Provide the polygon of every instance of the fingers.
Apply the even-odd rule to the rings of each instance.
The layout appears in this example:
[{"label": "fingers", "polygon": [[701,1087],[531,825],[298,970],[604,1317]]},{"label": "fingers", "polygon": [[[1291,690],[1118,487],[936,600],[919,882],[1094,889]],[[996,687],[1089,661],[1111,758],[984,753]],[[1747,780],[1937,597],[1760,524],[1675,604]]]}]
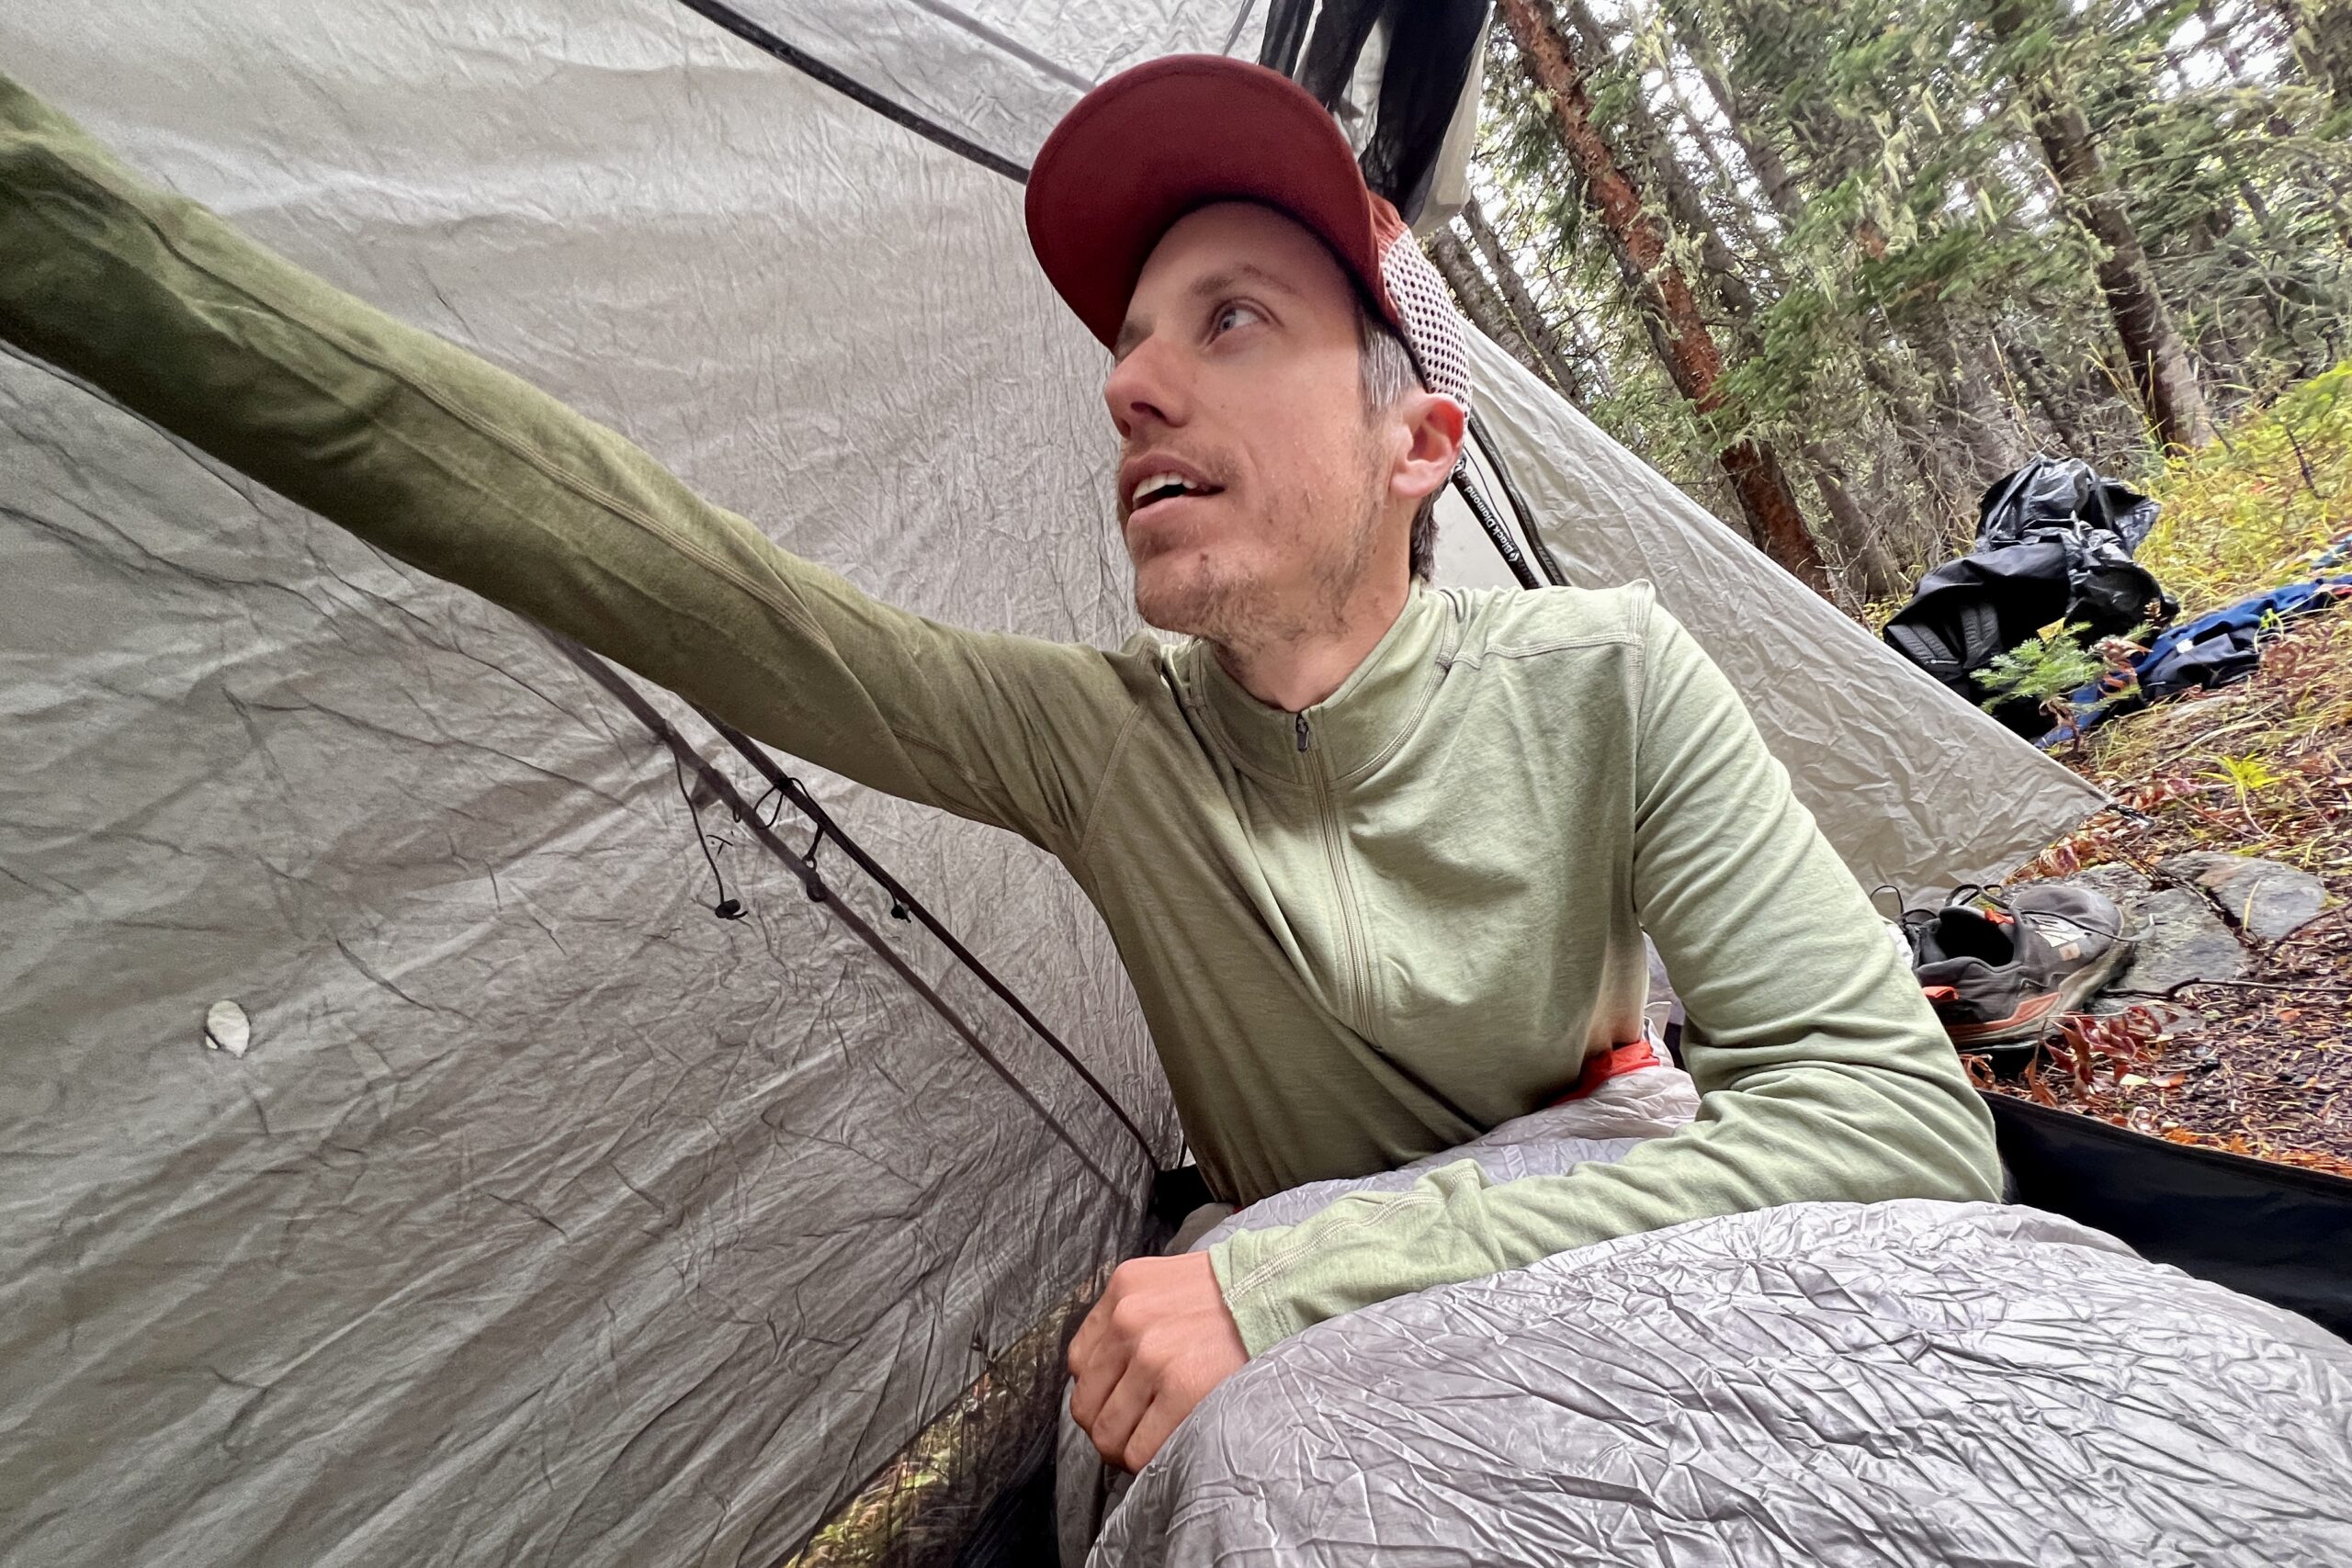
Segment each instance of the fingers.
[{"label": "fingers", "polygon": [[1081,1423],[1102,1457],[1109,1463],[1125,1464],[1129,1439],[1153,1402],[1157,1381],[1131,1359],[1091,1422]]},{"label": "fingers", "polygon": [[1102,1296],[1086,1314],[1069,1347],[1066,1361],[1073,1377],[1080,1376],[1087,1365],[1101,1359],[1110,1340],[1114,1337],[1114,1312],[1124,1294],[1127,1265],[1113,1271]]},{"label": "fingers", "polygon": [[1084,1317],[1068,1349],[1066,1359],[1068,1371],[1073,1378],[1080,1378],[1096,1356],[1101,1341],[1102,1325],[1106,1319],[1103,1302],[1098,1302]]},{"label": "fingers", "polygon": [[1204,1395],[1244,1365],[1249,1356],[1204,1258],[1131,1260],[1115,1270],[1105,1292],[1073,1336],[1069,1359],[1072,1379],[1070,1414],[1105,1461],[1135,1472],[1149,1461]]},{"label": "fingers", "polygon": [[1127,1438],[1118,1463],[1131,1472],[1137,1472],[1148,1463],[1190,1413],[1193,1402],[1168,1398],[1164,1393],[1153,1398]]},{"label": "fingers", "polygon": [[1086,1316],[1072,1342],[1067,1361],[1074,1381],[1069,1409],[1074,1421],[1091,1435],[1102,1406],[1124,1376],[1132,1355],[1133,1346],[1114,1328],[1112,1320],[1115,1291],[1098,1302]]}]

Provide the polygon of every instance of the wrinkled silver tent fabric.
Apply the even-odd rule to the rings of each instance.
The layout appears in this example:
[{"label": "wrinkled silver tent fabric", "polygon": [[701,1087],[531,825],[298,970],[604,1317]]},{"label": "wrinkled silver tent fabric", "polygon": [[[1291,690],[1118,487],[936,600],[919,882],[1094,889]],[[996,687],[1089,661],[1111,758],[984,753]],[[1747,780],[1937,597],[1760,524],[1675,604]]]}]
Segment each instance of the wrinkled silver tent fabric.
[{"label": "wrinkled silver tent fabric", "polygon": [[[752,918],[724,924],[668,761],[614,705],[512,618],[393,565],[34,365],[0,360],[0,1146],[9,1157],[0,1237],[0,1558],[28,1562],[768,1562],[791,1550],[978,1371],[1130,1243],[1134,1192],[1107,1192],[934,1016],[710,810],[722,866]],[[481,351],[635,436],[698,487],[897,603],[967,623],[1115,644],[1130,626],[1097,387],[1102,357],[1035,276],[1019,227],[1018,188],[656,0],[243,0],[221,7],[22,0],[0,13],[0,57],[142,167],[370,299]],[[1088,1057],[1172,1154],[1170,1112],[1114,954],[1075,888],[1022,843],[803,773],[829,806]],[[1011,104],[1032,146],[1078,78],[1180,47],[1255,48],[1250,6],[906,4],[862,38],[910,39],[942,20],[1056,43],[1051,94],[969,90],[972,116]],[[1142,1163],[1112,1121],[1008,1013],[826,851],[832,874],[1107,1167],[1140,1185]],[[1902,863],[1985,860],[1970,812],[2025,752],[1941,741],[1908,754],[1883,731],[1871,766],[1917,792]],[[1851,672],[1796,668],[1749,689],[1770,734],[1797,736]],[[1678,525],[1689,503],[1619,453],[1628,507]],[[206,1051],[204,1018],[230,1000],[253,1021],[245,1056]],[[827,36],[804,7],[751,6],[813,48]],[[1586,514],[1566,490],[1554,543],[1571,559]],[[1678,603],[1716,649],[1738,625]],[[1804,595],[1766,575],[1764,612]]]},{"label": "wrinkled silver tent fabric", "polygon": [[1277,1347],[1212,1393],[1137,1479],[1088,1561],[1101,1568],[1178,1568],[1214,1563],[1573,1563],[1906,1568],[1919,1563],[2174,1565],[2331,1564],[2352,1561],[2352,1348],[2301,1318],[2141,1259],[2105,1236],[2033,1210],[1906,1201],[1869,1206],[1809,1204],[1708,1220],[1585,1248],[1507,1275],[1407,1297],[1322,1324]]},{"label": "wrinkled silver tent fabric", "polygon": [[[797,1545],[988,1362],[1130,1246],[1145,1161],[1068,1071],[829,848],[819,864],[981,1031],[1123,1188],[1110,1192],[923,1006],[717,812],[704,813],[747,920],[724,923],[667,757],[514,618],[396,566],[32,364],[0,357],[0,1559],[22,1563],[773,1562]],[[611,0],[425,5],[74,6],[45,0],[0,13],[0,56],[132,160],[356,291],[481,350],[628,431],[702,488],[899,602],[972,623],[1116,642],[1130,627],[1092,355],[1027,262],[1012,187],[831,95],[681,8]],[[1175,1153],[1166,1100],[1109,942],[1067,877],[1018,840],[810,778],[835,812],[1074,1043]],[[228,999],[253,1021],[243,1058],[203,1047],[206,1010]]]}]

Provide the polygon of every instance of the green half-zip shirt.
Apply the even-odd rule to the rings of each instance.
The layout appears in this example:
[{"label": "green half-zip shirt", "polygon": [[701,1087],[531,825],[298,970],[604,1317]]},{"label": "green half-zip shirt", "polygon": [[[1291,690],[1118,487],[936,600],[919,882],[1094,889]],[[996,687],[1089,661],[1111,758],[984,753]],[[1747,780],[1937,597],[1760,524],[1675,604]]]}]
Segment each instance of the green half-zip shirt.
[{"label": "green half-zip shirt", "polygon": [[1648,590],[1416,591],[1377,648],[1329,699],[1296,715],[1264,706],[1231,680],[1205,645],[1138,638],[1117,651],[947,627],[881,604],[694,494],[635,446],[473,355],[397,322],[252,243],[198,206],[152,190],[40,101],[0,77],[0,333],[389,552],[570,635],[775,745],[878,789],[1021,833],[1059,859],[1098,908],[1132,976],[1187,1135],[1214,1190],[1242,1203],[1302,1182],[1385,1169],[1457,1145],[1560,1096],[1590,1054],[1638,1037],[1650,933],[1684,1002],[1700,1119],[1612,1164],[1493,1186],[1465,1159],[1398,1193],[1349,1197],[1301,1225],[1235,1236],[1211,1254],[1220,1286],[1252,1353],[1315,1322],[1398,1293],[1502,1270],[1582,1245],[1704,1216],[1805,1200],[1993,1199],[1998,1184],[1989,1119],[1858,885],[1816,829],[1727,682]]}]

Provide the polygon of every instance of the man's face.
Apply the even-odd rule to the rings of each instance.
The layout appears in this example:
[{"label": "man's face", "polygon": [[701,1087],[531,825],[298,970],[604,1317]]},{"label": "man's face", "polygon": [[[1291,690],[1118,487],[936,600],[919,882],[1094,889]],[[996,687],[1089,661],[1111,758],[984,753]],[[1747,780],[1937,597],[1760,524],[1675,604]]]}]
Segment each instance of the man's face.
[{"label": "man's face", "polygon": [[[1170,229],[1147,262],[1132,297],[1104,396],[1123,442],[1118,518],[1136,573],[1137,610],[1148,623],[1239,649],[1311,635],[1335,625],[1366,574],[1384,565],[1403,573],[1403,536],[1383,549],[1390,452],[1408,439],[1363,409],[1356,297],[1340,265],[1303,225],[1258,204],[1227,203],[1197,209]],[[1153,480],[1172,475],[1185,482],[1182,491]]]}]

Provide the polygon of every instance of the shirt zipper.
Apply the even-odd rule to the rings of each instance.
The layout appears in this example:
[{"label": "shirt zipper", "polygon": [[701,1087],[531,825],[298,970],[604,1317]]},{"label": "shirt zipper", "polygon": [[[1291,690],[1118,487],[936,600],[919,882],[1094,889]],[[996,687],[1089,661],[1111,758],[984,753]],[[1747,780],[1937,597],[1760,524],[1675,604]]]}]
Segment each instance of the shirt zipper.
[{"label": "shirt zipper", "polygon": [[1315,795],[1317,815],[1333,885],[1345,952],[1344,991],[1347,1015],[1342,1016],[1351,1028],[1360,1028],[1367,1011],[1364,974],[1367,967],[1354,911],[1351,885],[1344,862],[1345,849],[1322,756],[1314,750],[1311,728],[1304,712],[1295,715],[1297,751],[1309,759],[1308,766]]}]

